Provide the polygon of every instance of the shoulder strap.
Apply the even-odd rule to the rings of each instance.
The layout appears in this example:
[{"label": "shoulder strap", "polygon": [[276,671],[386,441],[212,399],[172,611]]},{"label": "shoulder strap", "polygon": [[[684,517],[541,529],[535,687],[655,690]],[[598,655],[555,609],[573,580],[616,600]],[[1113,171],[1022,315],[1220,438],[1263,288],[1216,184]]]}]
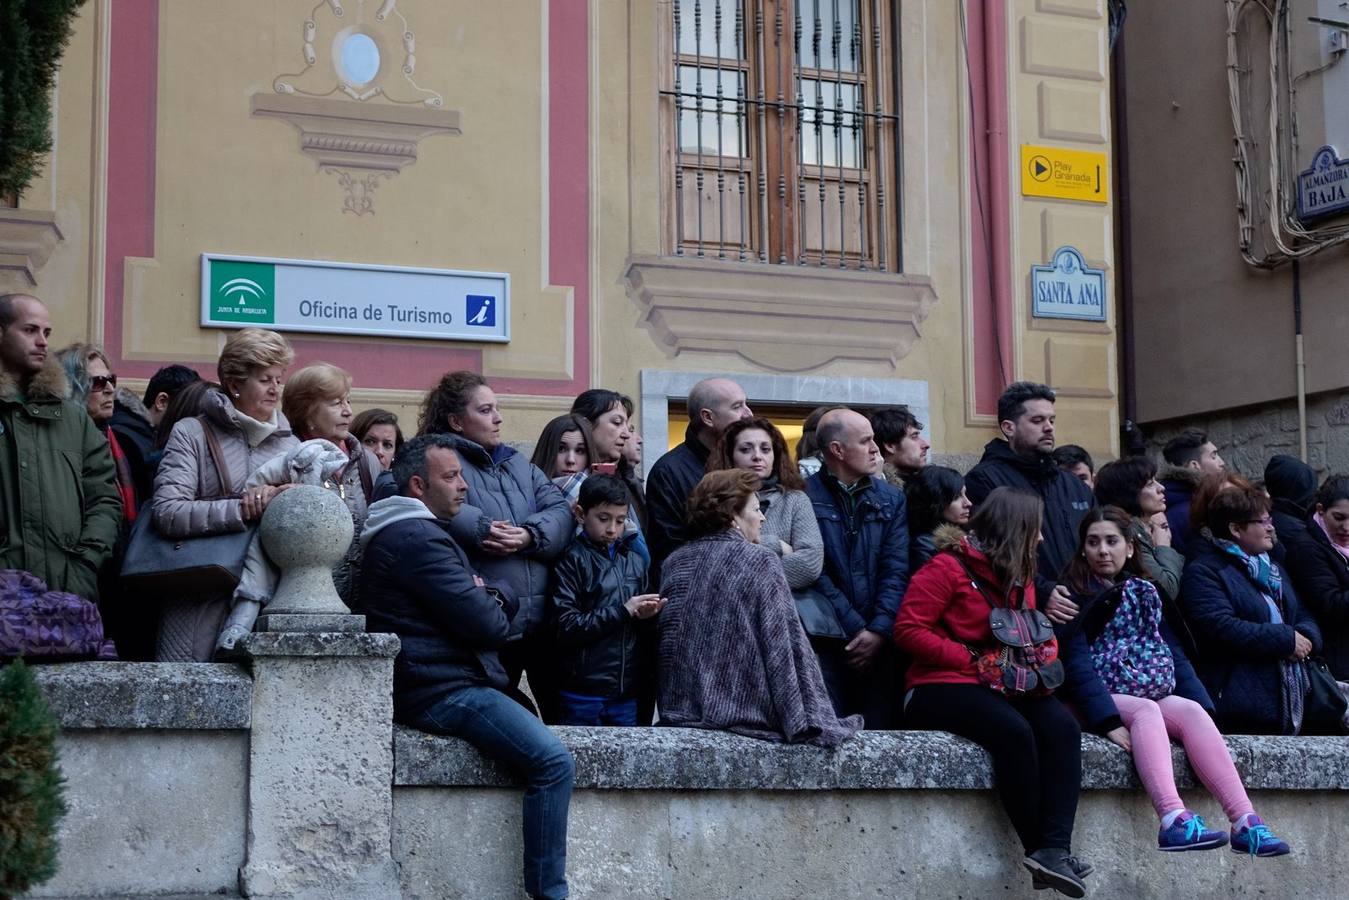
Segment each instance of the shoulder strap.
[{"label": "shoulder strap", "polygon": [[232,492],[232,479],[217,437],[206,416],[202,415],[197,417],[202,427],[209,452],[213,460],[217,473],[220,485],[220,497],[228,497]]},{"label": "shoulder strap", "polygon": [[356,463],[358,467],[360,479],[367,506],[370,504],[373,496],[373,480],[366,462],[366,451],[362,447],[362,452],[357,458]]},{"label": "shoulder strap", "polygon": [[984,580],[975,574],[960,554],[952,551],[946,551],[958,562],[969,578],[972,586],[976,589],[990,607],[994,609],[999,608],[985,589],[983,582]]}]

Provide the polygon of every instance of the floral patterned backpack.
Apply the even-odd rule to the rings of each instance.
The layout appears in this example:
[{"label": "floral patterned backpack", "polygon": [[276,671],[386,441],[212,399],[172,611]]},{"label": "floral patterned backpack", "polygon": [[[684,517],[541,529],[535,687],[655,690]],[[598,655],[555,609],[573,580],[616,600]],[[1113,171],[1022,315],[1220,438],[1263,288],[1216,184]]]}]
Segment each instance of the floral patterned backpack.
[{"label": "floral patterned backpack", "polygon": [[1087,634],[1093,667],[1110,693],[1155,700],[1173,694],[1176,685],[1174,660],[1169,647],[1161,636],[1162,600],[1155,586],[1144,578],[1129,578],[1098,602],[1108,604],[1103,626],[1098,634]]}]

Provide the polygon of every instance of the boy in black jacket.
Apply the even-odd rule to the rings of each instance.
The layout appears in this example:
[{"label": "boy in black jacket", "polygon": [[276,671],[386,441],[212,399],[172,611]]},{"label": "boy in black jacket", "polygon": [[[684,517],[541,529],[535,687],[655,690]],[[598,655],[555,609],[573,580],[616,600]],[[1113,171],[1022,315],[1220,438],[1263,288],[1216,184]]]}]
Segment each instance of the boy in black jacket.
[{"label": "boy in black jacket", "polygon": [[592,474],[581,486],[575,511],[582,533],[554,568],[552,600],[556,613],[561,681],[560,725],[635,725],[637,711],[638,623],[650,623],[666,601],[656,594],[642,593],[646,585],[647,563],[630,545],[634,536],[623,537],[630,496],[625,483],[613,475]]}]

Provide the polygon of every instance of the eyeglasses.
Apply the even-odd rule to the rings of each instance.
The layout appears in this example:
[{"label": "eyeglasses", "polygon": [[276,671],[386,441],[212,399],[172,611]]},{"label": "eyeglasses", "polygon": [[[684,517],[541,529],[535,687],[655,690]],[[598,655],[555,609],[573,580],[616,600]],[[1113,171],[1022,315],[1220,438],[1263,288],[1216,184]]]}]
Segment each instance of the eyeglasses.
[{"label": "eyeglasses", "polygon": [[96,375],[91,377],[90,382],[90,387],[92,392],[100,392],[109,387],[116,388],[118,379],[116,374],[110,374],[108,375]]},{"label": "eyeglasses", "polygon": [[1274,522],[1271,516],[1267,514],[1258,519],[1251,520],[1247,520],[1244,524],[1248,525],[1253,524],[1257,524],[1263,527],[1272,527]]}]

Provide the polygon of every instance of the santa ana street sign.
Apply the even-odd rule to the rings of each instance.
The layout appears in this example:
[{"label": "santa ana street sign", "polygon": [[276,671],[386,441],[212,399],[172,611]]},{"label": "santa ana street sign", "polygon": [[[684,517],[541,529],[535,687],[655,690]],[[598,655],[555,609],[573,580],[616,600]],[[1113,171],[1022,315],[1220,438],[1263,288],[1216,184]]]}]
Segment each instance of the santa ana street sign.
[{"label": "santa ana street sign", "polygon": [[509,342],[509,274],[317,261],[234,256],[202,253],[201,294],[201,325],[208,327],[237,328],[251,325],[286,331],[381,336],[480,342]]},{"label": "santa ana street sign", "polygon": [[1089,268],[1079,250],[1070,246],[1063,246],[1056,251],[1049,265],[1032,265],[1031,275],[1032,295],[1032,316],[1039,318],[1048,318],[1102,321],[1106,320],[1104,270]]}]

